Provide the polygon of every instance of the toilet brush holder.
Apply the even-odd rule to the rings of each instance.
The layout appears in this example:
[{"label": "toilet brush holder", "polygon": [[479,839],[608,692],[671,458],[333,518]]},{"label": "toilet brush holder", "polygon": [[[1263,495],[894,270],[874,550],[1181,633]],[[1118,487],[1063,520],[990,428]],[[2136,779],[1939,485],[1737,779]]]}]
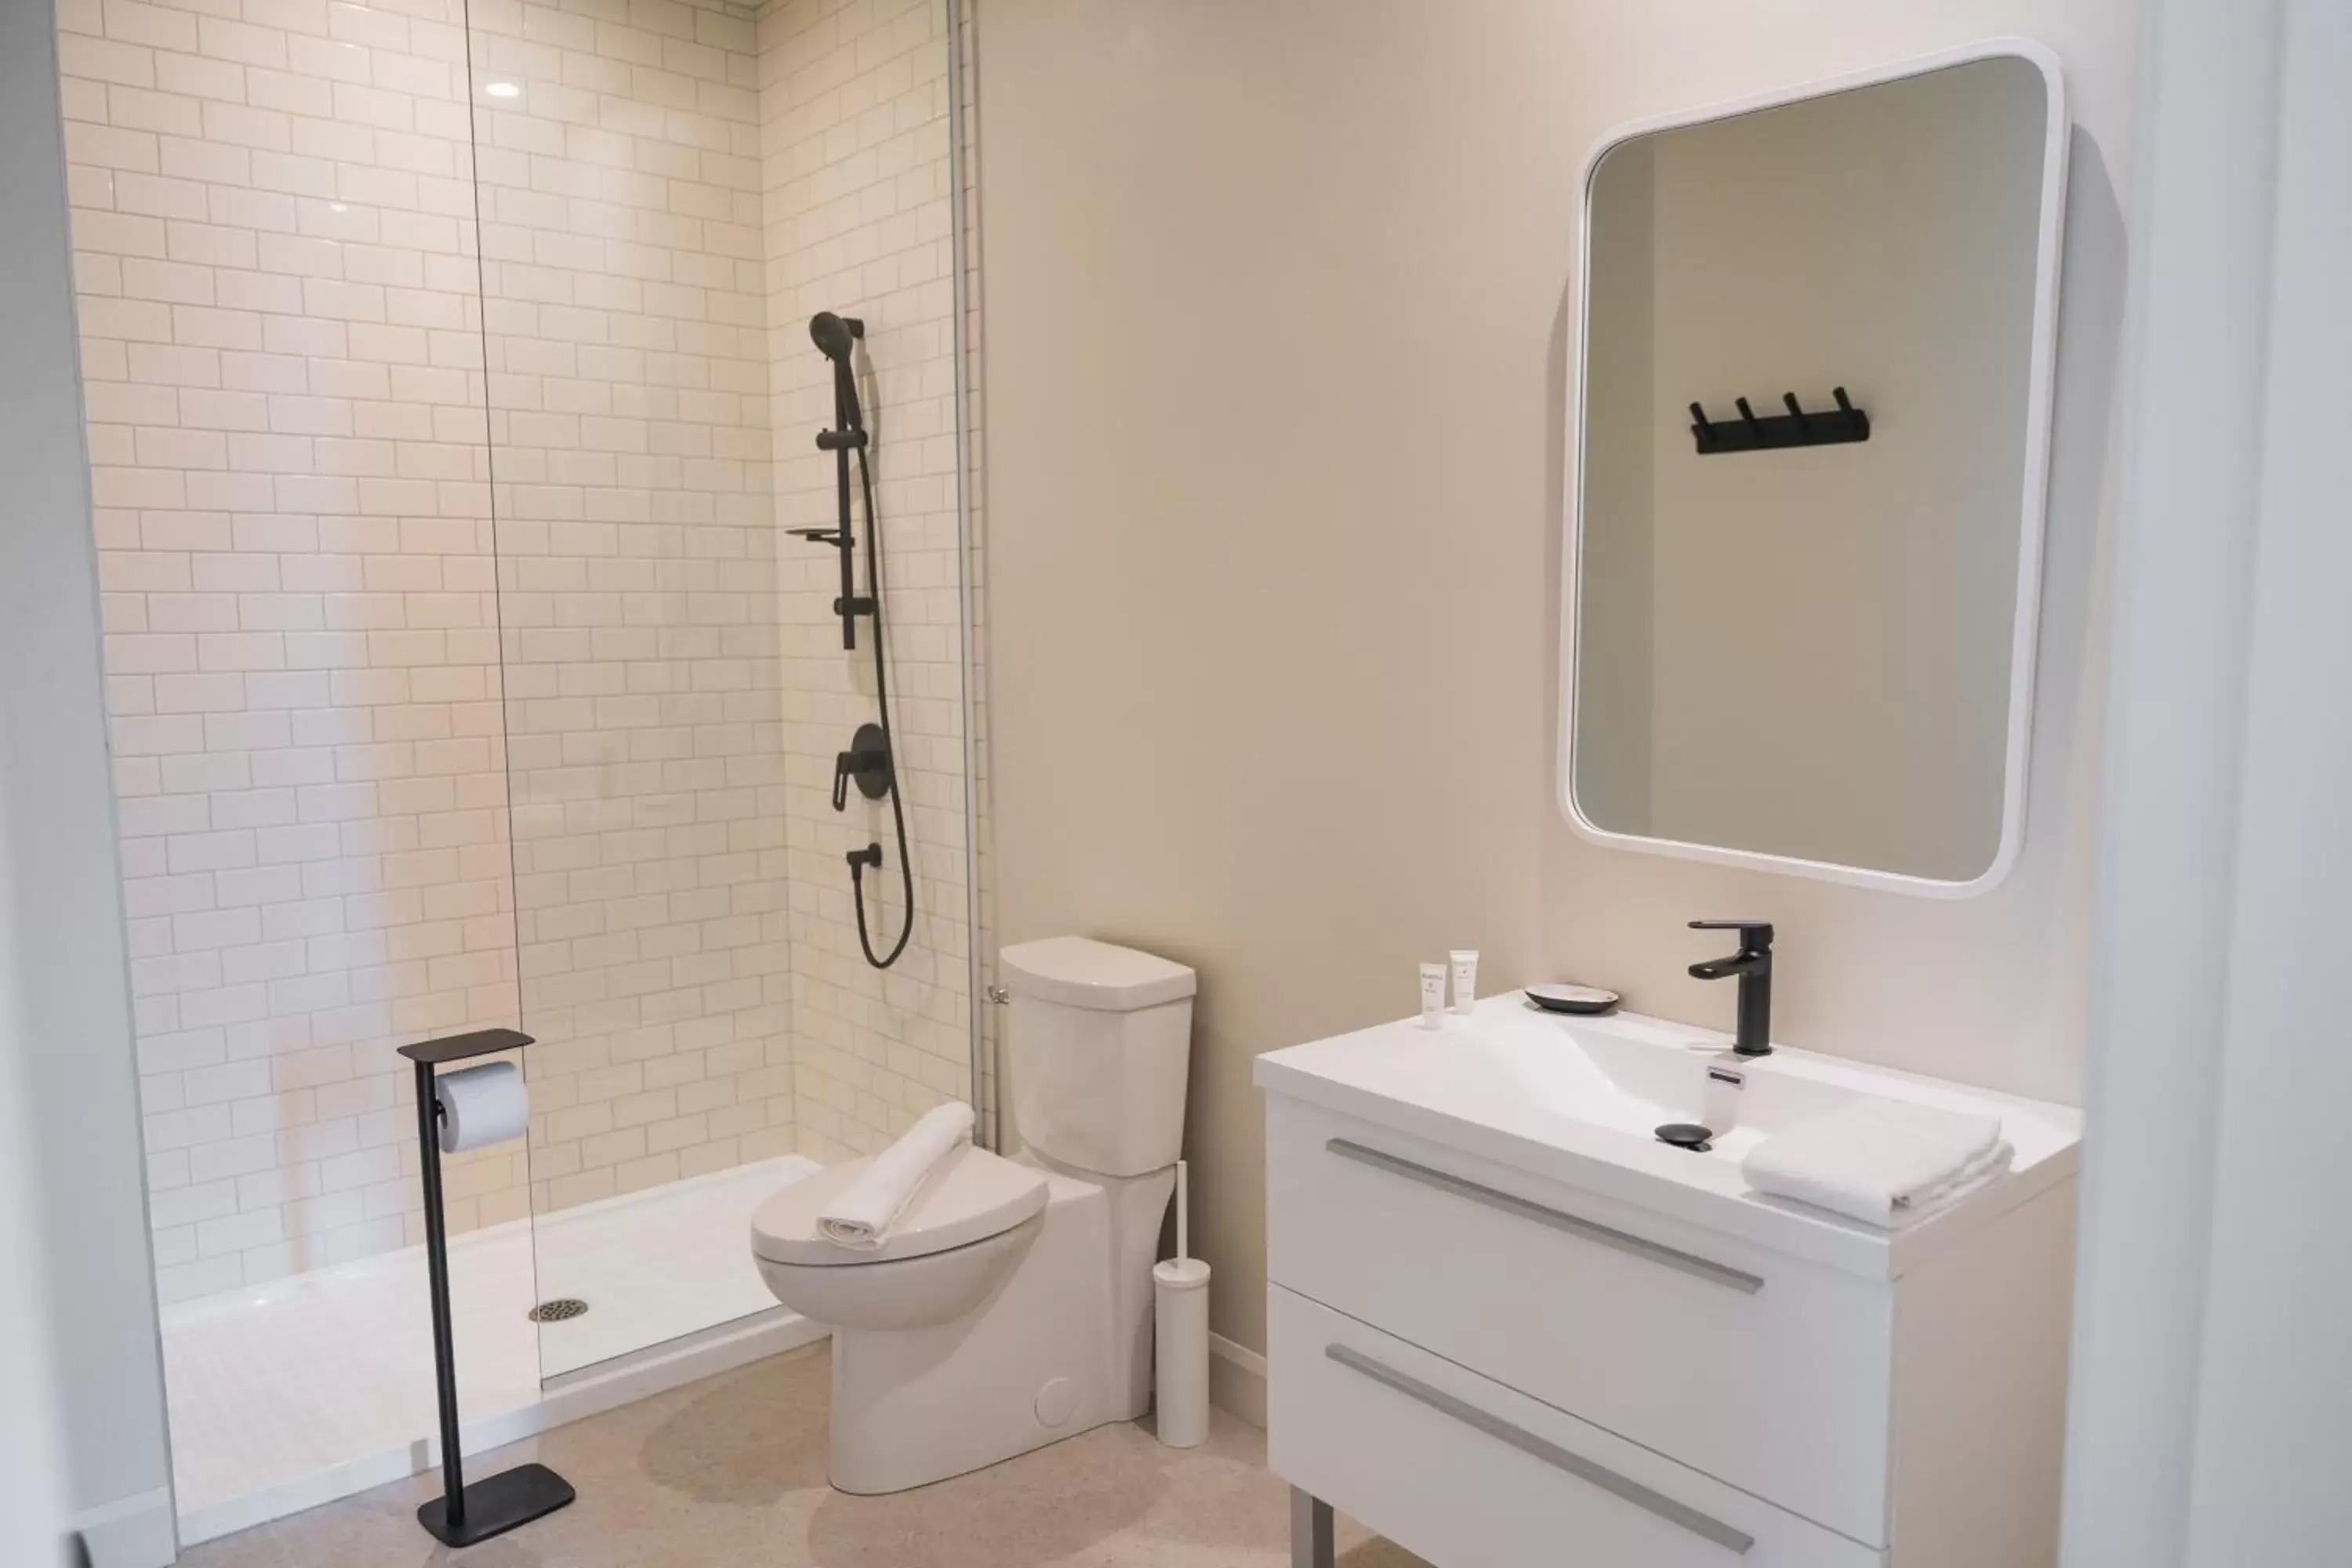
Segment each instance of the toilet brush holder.
[{"label": "toilet brush holder", "polygon": [[1199,1258],[1181,1258],[1158,1263],[1153,1269],[1155,1294],[1156,1426],[1159,1439],[1170,1447],[1195,1447],[1206,1439],[1209,1422],[1209,1264]]}]

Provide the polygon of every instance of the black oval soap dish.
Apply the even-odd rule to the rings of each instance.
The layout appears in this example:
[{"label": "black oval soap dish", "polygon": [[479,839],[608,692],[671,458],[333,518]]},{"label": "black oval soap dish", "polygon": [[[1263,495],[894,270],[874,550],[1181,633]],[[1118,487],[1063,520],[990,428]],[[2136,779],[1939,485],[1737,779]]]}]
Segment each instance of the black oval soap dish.
[{"label": "black oval soap dish", "polygon": [[1531,1004],[1540,1009],[1556,1013],[1587,1016],[1605,1015],[1614,1010],[1622,1001],[1619,994],[1606,989],[1569,984],[1549,984],[1526,986],[1525,994]]}]

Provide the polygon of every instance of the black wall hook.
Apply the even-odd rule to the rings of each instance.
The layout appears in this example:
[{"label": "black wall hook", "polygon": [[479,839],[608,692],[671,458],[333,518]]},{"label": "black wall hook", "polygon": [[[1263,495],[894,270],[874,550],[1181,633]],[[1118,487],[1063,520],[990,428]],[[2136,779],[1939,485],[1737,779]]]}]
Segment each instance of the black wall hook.
[{"label": "black wall hook", "polygon": [[1688,405],[1696,454],[1710,455],[1867,441],[1872,431],[1867,413],[1853,405],[1843,385],[1832,389],[1837,413],[1807,414],[1793,393],[1781,395],[1788,415],[1759,416],[1744,396],[1734,399],[1740,418],[1737,424],[1711,422],[1697,401]]}]

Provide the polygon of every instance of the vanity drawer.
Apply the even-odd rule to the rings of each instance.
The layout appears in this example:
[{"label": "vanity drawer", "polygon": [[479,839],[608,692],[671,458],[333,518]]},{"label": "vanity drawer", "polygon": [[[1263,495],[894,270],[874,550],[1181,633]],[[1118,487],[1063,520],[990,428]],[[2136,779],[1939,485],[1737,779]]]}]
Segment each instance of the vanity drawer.
[{"label": "vanity drawer", "polygon": [[1277,1095],[1268,1100],[1270,1280],[1874,1547],[1885,1545],[1894,1289],[1752,1247],[1723,1236]]},{"label": "vanity drawer", "polygon": [[1882,1553],[1276,1286],[1269,1289],[1269,1465],[1280,1477],[1343,1510],[1399,1545],[1446,1568],[1526,1568],[1534,1563],[1572,1563],[1577,1568],[1878,1568]]}]

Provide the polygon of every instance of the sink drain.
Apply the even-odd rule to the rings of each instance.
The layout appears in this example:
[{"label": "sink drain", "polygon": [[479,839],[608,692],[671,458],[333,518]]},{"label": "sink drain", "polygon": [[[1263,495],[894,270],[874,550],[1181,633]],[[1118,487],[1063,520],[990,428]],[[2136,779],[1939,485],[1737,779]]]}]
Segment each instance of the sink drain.
[{"label": "sink drain", "polygon": [[577,1318],[586,1313],[589,1309],[586,1300],[574,1298],[560,1298],[542,1302],[530,1309],[527,1315],[531,1321],[539,1323],[559,1322]]}]

